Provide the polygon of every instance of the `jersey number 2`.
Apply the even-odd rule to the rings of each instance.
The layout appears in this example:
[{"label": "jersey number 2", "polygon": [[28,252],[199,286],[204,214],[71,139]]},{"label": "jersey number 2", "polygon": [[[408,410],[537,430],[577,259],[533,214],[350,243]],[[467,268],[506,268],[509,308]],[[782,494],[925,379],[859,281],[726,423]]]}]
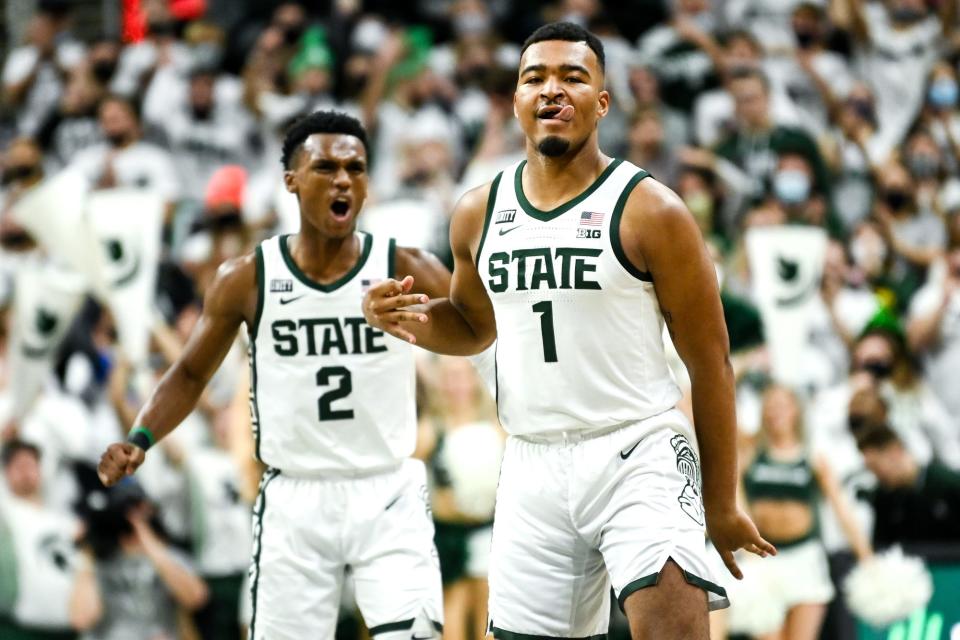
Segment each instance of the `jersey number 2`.
[{"label": "jersey number 2", "polygon": [[354,413],[352,409],[336,409],[330,408],[333,402],[347,397],[352,391],[352,379],[350,371],[346,368],[341,366],[322,367],[317,372],[316,376],[317,386],[329,386],[333,378],[339,378],[339,385],[322,394],[318,400],[319,414],[319,421],[341,420],[354,418]]},{"label": "jersey number 2", "polygon": [[552,301],[543,301],[537,303],[532,306],[533,311],[541,315],[540,319],[544,358],[545,362],[558,362],[557,357],[555,336],[553,318]]}]

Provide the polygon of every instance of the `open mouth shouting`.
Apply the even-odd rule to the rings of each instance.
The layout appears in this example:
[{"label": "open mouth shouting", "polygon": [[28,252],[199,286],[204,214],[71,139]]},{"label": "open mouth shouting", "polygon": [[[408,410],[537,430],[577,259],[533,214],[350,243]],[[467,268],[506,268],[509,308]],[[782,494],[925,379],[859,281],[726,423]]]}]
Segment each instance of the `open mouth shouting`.
[{"label": "open mouth shouting", "polygon": [[539,107],[536,113],[536,117],[542,121],[568,122],[573,118],[575,110],[573,106],[569,105],[547,104]]},{"label": "open mouth shouting", "polygon": [[348,220],[352,209],[350,197],[345,195],[338,196],[331,202],[330,209],[331,214],[336,221],[341,222]]}]

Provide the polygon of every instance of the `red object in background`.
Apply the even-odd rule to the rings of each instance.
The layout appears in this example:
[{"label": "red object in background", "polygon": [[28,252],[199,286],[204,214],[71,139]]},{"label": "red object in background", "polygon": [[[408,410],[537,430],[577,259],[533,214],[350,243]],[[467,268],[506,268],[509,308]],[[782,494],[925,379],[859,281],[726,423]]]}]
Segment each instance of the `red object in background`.
[{"label": "red object in background", "polygon": [[206,0],[169,0],[168,4],[170,12],[174,19],[178,21],[190,21],[201,17],[205,14],[206,8]]},{"label": "red object in background", "polygon": [[[121,32],[123,42],[140,42],[147,34],[147,28],[146,15],[140,0],[121,0]],[[168,8],[173,19],[180,22],[185,22],[202,17],[206,10],[206,0],[168,0]]]},{"label": "red object in background", "polygon": [[121,38],[124,43],[137,42],[142,41],[146,34],[146,18],[145,13],[142,9],[140,0],[122,0],[121,7]]},{"label": "red object in background", "polygon": [[242,210],[244,194],[247,180],[247,171],[240,165],[224,165],[215,171],[208,182],[205,193],[204,204],[207,209],[213,209],[221,205],[228,205]]}]

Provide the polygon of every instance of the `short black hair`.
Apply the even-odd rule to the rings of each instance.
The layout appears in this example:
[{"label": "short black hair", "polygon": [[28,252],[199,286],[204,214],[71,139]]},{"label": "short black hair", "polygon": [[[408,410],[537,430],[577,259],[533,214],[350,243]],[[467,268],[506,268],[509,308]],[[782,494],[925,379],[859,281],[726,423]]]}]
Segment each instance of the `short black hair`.
[{"label": "short black hair", "polygon": [[860,429],[854,434],[858,448],[862,451],[873,449],[884,449],[888,446],[895,443],[902,443],[896,432],[887,423],[879,423],[877,424],[871,424]]},{"label": "short black hair", "polygon": [[18,439],[13,439],[4,444],[0,453],[0,461],[5,469],[9,465],[17,454],[23,451],[30,452],[38,461],[41,456],[40,449],[34,444]]},{"label": "short black hair", "polygon": [[599,38],[579,25],[569,22],[552,22],[540,27],[531,34],[522,45],[521,56],[532,45],[539,42],[554,40],[574,42],[585,42],[590,49],[595,53],[601,70],[605,72],[605,57],[603,45]]},{"label": "short black hair", "polygon": [[98,108],[102,108],[105,103],[112,102],[123,104],[132,113],[138,124],[142,124],[142,105],[140,101],[133,97],[117,93],[108,93],[99,102]]},{"label": "short black hair", "polygon": [[287,129],[283,143],[281,161],[285,169],[291,169],[290,164],[297,150],[309,136],[318,133],[343,134],[354,136],[361,141],[367,154],[369,155],[369,146],[365,129],[359,120],[343,112],[331,111],[316,111],[297,120]]}]

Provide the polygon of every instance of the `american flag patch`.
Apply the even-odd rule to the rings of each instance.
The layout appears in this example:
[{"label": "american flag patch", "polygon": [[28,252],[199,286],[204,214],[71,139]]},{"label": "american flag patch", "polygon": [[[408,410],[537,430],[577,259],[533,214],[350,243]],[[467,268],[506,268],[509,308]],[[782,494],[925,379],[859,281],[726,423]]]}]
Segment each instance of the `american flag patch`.
[{"label": "american flag patch", "polygon": [[605,214],[601,212],[596,212],[582,211],[580,218],[579,226],[601,226]]}]

